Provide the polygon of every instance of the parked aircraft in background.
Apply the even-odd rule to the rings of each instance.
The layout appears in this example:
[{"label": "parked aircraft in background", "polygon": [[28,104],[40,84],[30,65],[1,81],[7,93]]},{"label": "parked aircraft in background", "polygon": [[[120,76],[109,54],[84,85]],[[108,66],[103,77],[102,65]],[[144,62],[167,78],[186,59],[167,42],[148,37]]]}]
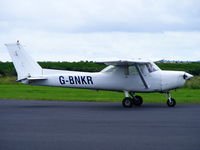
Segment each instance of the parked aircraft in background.
[{"label": "parked aircraft in background", "polygon": [[13,61],[17,74],[17,81],[21,82],[25,84],[37,85],[46,86],[53,86],[71,88],[77,88],[98,90],[102,90],[117,91],[124,92],[125,97],[122,101],[122,105],[125,107],[132,107],[133,105],[140,106],[142,105],[143,101],[142,97],[135,94],[135,93],[139,93],[164,92],[168,95],[167,104],[169,107],[173,107],[176,105],[176,101],[170,95],[169,91],[175,89],[183,87],[184,83],[189,79],[193,77],[191,74],[181,71],[165,71],[160,69],[156,64],[151,61],[138,60],[124,61],[122,60],[116,61],[101,62],[109,66],[99,72],[94,73],[73,71],[66,71],[50,69],[44,69],[39,66],[27,53],[19,42],[12,44],[5,44]]}]

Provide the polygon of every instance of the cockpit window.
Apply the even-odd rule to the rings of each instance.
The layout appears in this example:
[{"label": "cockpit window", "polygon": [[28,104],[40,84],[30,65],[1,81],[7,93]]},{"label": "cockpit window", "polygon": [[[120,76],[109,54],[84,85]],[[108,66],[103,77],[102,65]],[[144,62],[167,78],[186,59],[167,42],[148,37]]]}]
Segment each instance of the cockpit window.
[{"label": "cockpit window", "polygon": [[[146,63],[148,64],[137,64],[138,68],[141,72],[141,73],[145,74],[153,72],[159,70],[159,69],[155,64],[151,63]],[[131,65],[133,66],[129,66],[128,69],[130,75],[137,75],[138,73],[138,69],[137,71],[136,65]]]},{"label": "cockpit window", "polygon": [[155,64],[149,63],[147,64],[146,65],[146,66],[149,72],[153,72],[159,70],[159,69]]},{"label": "cockpit window", "polygon": [[129,75],[138,75],[138,70],[139,69],[141,72],[141,73],[145,74],[149,72],[150,73],[161,69],[155,64],[153,63],[148,63],[146,64],[137,64],[138,68],[138,69],[136,67],[136,65],[125,66],[119,67],[120,66],[115,66],[111,65],[102,70],[101,72],[104,72],[109,73],[114,72],[119,69],[122,68],[120,69],[124,68],[124,74]]}]

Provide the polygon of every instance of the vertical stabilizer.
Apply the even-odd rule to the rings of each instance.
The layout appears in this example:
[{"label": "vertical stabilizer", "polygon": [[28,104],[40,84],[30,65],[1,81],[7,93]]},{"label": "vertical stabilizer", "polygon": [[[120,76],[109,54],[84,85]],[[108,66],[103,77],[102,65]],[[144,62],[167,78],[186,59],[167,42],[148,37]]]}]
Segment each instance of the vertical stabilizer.
[{"label": "vertical stabilizer", "polygon": [[19,80],[21,80],[28,77],[34,76],[38,76],[42,75],[42,69],[39,64],[32,59],[24,49],[22,45],[18,42],[17,43],[11,44],[5,44],[8,50],[11,57],[17,73],[18,79]]}]

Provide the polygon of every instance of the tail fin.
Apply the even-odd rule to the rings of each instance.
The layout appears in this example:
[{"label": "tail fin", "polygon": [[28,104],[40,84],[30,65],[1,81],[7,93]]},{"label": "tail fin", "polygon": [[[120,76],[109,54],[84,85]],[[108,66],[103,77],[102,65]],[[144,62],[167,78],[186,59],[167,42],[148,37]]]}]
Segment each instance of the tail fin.
[{"label": "tail fin", "polygon": [[43,75],[42,74],[42,69],[39,64],[32,59],[27,53],[24,49],[22,45],[18,42],[14,44],[5,44],[8,50],[11,57],[17,73],[18,79],[18,80],[22,80],[28,77],[35,76]]}]

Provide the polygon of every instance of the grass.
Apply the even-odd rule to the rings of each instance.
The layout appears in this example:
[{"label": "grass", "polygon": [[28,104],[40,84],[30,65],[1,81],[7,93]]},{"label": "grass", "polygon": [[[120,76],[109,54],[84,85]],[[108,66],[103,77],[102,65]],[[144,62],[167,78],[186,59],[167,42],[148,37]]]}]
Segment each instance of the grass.
[{"label": "grass", "polygon": [[7,77],[0,77],[0,85],[3,84],[16,84],[16,80],[17,80],[15,76],[11,76]]},{"label": "grass", "polygon": [[186,82],[185,87],[185,88],[194,89],[200,89],[200,76],[196,76],[194,77],[188,81]]},{"label": "grass", "polygon": [[[34,100],[48,100],[69,101],[80,101],[101,102],[121,102],[124,97],[124,94],[119,92],[101,91],[96,91],[81,89],[59,88],[61,87],[50,87],[36,86],[26,85],[15,83],[1,83],[0,86],[0,99],[13,99]],[[177,103],[199,103],[200,105],[200,89],[192,89],[184,88],[176,91],[172,91],[172,97],[176,98]],[[166,98],[165,94],[155,93],[143,93],[139,94],[140,93],[137,94],[142,96],[144,100],[144,102],[151,103],[164,103],[166,102]]]}]

